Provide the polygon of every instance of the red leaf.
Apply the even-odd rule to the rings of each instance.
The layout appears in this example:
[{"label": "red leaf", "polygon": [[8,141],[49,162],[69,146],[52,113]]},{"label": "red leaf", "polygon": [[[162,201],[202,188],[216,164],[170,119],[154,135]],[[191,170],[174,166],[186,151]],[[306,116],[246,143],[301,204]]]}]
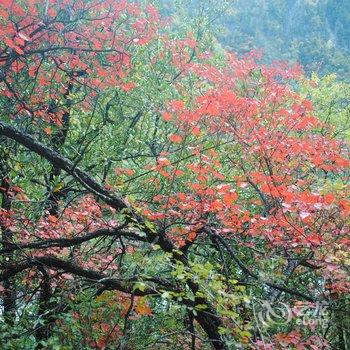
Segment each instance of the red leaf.
[{"label": "red leaf", "polygon": [[121,87],[124,91],[128,92],[135,88],[136,86],[137,85],[133,82],[128,82],[130,83],[126,83],[121,86]]},{"label": "red leaf", "polygon": [[196,126],[192,128],[192,134],[196,136],[200,136],[201,132],[200,128],[197,126]]},{"label": "red leaf", "polygon": [[322,237],[320,235],[313,233],[315,234],[312,234],[307,237],[307,241],[314,245],[321,245],[322,241]]},{"label": "red leaf", "polygon": [[49,222],[54,223],[55,223],[59,220],[58,219],[56,216],[50,215],[48,217]]},{"label": "red leaf", "polygon": [[185,105],[183,101],[179,100],[174,100],[169,103],[172,108],[176,110],[180,110],[184,109]]},{"label": "red leaf", "polygon": [[172,120],[173,117],[170,113],[166,112],[162,114],[162,116],[165,121],[169,121]]},{"label": "red leaf", "polygon": [[15,46],[14,49],[19,55],[23,55],[24,53],[24,52],[19,46]]},{"label": "red leaf", "polygon": [[228,206],[229,206],[238,199],[238,197],[237,193],[233,192],[228,192],[230,193],[226,193],[223,197],[223,202]]},{"label": "red leaf", "polygon": [[171,134],[173,135],[169,136],[169,140],[172,142],[177,143],[181,143],[182,139],[182,137],[181,136],[176,134]]}]

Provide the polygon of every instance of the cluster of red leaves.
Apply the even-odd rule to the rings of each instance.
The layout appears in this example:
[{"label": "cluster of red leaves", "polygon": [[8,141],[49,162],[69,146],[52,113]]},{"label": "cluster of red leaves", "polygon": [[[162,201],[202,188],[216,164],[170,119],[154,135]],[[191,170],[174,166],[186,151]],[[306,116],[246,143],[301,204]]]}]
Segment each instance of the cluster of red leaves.
[{"label": "cluster of red leaves", "polygon": [[[102,90],[112,86],[118,86],[127,92],[134,88],[134,83],[127,81],[127,74],[131,67],[130,52],[133,46],[145,45],[152,39],[159,24],[158,10],[150,4],[143,12],[138,5],[123,1],[77,1],[72,4],[68,1],[49,1],[45,9],[41,1],[1,1],[0,7],[2,22],[0,22],[0,67],[6,74],[0,86],[0,96],[6,97],[16,102],[11,114],[15,116],[21,114],[54,122],[59,125],[66,110],[62,98],[67,96],[70,83],[89,91],[81,104],[83,108],[89,109],[92,98]],[[55,108],[51,107],[55,102]]]},{"label": "cluster of red leaves", "polygon": [[[252,56],[244,60],[229,54],[227,67],[220,69],[209,64],[187,63],[187,70],[197,75],[198,86],[204,81],[211,86],[190,102],[180,99],[169,101],[167,110],[163,114],[164,121],[175,125],[178,131],[168,138],[174,144],[186,144],[192,152],[187,161],[180,161],[164,153],[158,159],[158,165],[153,168],[166,182],[184,184],[187,191],[155,196],[153,205],[145,209],[144,214],[151,220],[166,222],[170,228],[169,233],[181,246],[188,240],[192,241],[206,224],[209,216],[215,218],[214,222],[219,223],[217,231],[225,235],[234,235],[243,232],[247,236],[263,239],[270,245],[301,253],[305,249],[317,250],[319,262],[324,263],[324,252],[335,254],[338,250],[347,251],[349,247],[348,229],[346,221],[350,208],[346,190],[334,193],[321,189],[328,175],[345,180],[344,174],[350,163],[347,157],[347,146],[341,141],[329,138],[318,131],[327,127],[313,113],[312,103],[293,92],[287,83],[289,79],[298,79],[301,73],[299,67],[288,68],[282,64],[271,67],[259,66]],[[205,151],[205,145],[208,140],[214,142],[216,150]],[[338,277],[342,275],[343,291],[347,288],[346,277],[339,272]],[[334,288],[339,288],[339,284],[334,282]],[[336,280],[334,273],[332,279]]]},{"label": "cluster of red leaves", "polygon": [[302,334],[297,331],[293,331],[287,334],[283,333],[280,333],[275,336],[273,343],[267,343],[260,340],[255,343],[256,349],[273,350],[289,349],[292,348],[298,350],[315,350],[328,348],[330,344],[320,337],[315,335],[303,340]]},{"label": "cluster of red leaves", "polygon": [[[20,210],[12,211],[1,210],[0,215],[0,222],[1,226],[16,234],[17,244],[25,245],[34,242],[55,240],[56,239],[72,239],[83,236],[99,229],[112,229],[118,226],[118,222],[112,219],[105,220],[102,211],[108,211],[112,214],[109,207],[100,205],[92,196],[86,196],[66,207],[59,216],[50,215],[48,212],[37,222],[29,219]],[[120,249],[113,250],[113,253],[101,251],[98,255],[86,254],[87,252],[83,246],[76,250],[76,261],[81,266],[87,269],[117,270],[118,268],[115,262],[116,257],[123,251]],[[36,257],[49,255],[64,259],[70,255],[70,248],[53,247],[42,249],[35,249],[27,253],[27,257]],[[63,274],[63,278],[70,279],[69,274]],[[56,275],[55,270],[50,270],[51,275]]]}]

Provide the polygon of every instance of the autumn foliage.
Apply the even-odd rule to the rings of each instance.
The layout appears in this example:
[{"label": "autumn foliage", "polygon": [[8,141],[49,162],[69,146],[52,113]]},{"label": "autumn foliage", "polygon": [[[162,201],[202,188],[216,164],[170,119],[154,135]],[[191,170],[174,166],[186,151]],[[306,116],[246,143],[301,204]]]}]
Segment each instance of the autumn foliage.
[{"label": "autumn foliage", "polygon": [[[348,277],[349,250],[348,147],[344,141],[333,137],[332,126],[315,114],[312,102],[298,93],[298,83],[303,77],[302,68],[278,62],[268,66],[261,64],[258,51],[239,58],[233,53],[210,50],[195,32],[171,36],[171,19],[162,19],[155,6],[123,1],[71,1],[1,0],[0,5],[0,125],[1,259],[0,290],[3,308],[0,314],[4,335],[3,344],[18,340],[14,333],[27,332],[33,340],[23,340],[19,348],[53,348],[54,343],[68,349],[137,349],[157,343],[157,337],[170,333],[162,349],[235,349],[327,349],[332,341],[321,331],[291,323],[283,329],[276,327],[267,336],[254,322],[254,300],[282,300],[290,305],[311,305],[323,301],[336,304],[345,297],[350,285]],[[136,344],[141,333],[146,345]]]}]

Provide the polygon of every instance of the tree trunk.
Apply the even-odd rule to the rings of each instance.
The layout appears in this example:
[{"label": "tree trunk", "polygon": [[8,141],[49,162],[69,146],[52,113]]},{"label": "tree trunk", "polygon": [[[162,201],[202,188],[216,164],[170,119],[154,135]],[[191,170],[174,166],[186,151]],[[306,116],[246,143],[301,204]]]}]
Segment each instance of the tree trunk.
[{"label": "tree trunk", "polygon": [[[10,184],[10,180],[8,174],[6,140],[0,138],[1,147],[0,152],[0,181],[1,205],[0,211],[5,213],[11,210],[11,198],[9,194]],[[3,283],[3,308],[4,320],[9,326],[13,326],[15,322],[16,310],[16,288],[15,277],[7,279]],[[0,220],[0,226],[2,245],[4,249],[8,248],[12,242],[13,238],[13,234]],[[7,266],[12,264],[13,260],[13,252],[4,253],[2,264],[2,267],[5,271]]]}]

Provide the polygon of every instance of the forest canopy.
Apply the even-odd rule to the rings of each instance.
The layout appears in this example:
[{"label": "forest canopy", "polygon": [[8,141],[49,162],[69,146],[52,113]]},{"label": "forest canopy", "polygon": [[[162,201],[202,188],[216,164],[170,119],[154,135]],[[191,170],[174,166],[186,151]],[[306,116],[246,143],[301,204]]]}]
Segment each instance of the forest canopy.
[{"label": "forest canopy", "polygon": [[[235,27],[230,38],[220,36],[223,23],[230,30],[227,1],[172,5],[165,2],[113,0],[0,0],[0,349],[118,349],[221,350],[246,349],[283,350],[350,349],[349,270],[349,118],[349,84],[335,73],[322,76],[307,71],[285,52],[290,61],[268,61],[257,47],[242,50],[241,42],[235,39],[236,33],[251,29],[257,39],[260,33],[255,24]],[[236,7],[254,23],[252,12],[268,2],[251,1],[258,6]],[[288,1],[272,1],[270,5],[283,12]],[[337,45],[342,46],[348,36],[336,38]],[[316,8],[320,2],[308,1]]]}]

